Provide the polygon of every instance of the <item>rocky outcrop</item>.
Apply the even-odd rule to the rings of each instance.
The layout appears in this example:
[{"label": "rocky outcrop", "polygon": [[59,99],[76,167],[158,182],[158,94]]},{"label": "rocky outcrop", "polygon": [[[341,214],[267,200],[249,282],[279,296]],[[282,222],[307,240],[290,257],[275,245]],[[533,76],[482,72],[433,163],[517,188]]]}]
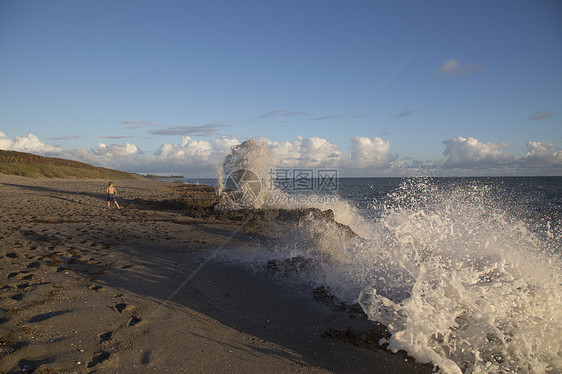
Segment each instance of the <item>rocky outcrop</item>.
[{"label": "rocky outcrop", "polygon": [[277,236],[279,232],[286,231],[291,228],[303,224],[307,221],[314,220],[330,222],[341,230],[343,235],[349,238],[358,236],[351,228],[335,221],[334,217],[334,213],[331,209],[323,210],[315,208],[284,209],[276,208],[267,208],[265,209],[259,209],[237,210],[221,213],[221,217],[230,220],[240,221],[244,223],[244,232],[264,236]]},{"label": "rocky outcrop", "polygon": [[174,182],[169,185],[167,194],[157,196],[152,200],[135,199],[135,205],[140,208],[166,210],[177,210],[184,211],[186,215],[203,219],[241,222],[243,226],[240,231],[244,233],[272,239],[279,236],[279,232],[285,232],[291,228],[302,224],[308,220],[313,220],[329,222],[341,230],[344,236],[350,238],[358,236],[351,228],[335,221],[332,209],[323,210],[316,208],[308,208],[288,209],[278,208],[240,209],[227,211],[215,209],[219,201],[214,187],[203,185],[190,185],[179,182]]}]

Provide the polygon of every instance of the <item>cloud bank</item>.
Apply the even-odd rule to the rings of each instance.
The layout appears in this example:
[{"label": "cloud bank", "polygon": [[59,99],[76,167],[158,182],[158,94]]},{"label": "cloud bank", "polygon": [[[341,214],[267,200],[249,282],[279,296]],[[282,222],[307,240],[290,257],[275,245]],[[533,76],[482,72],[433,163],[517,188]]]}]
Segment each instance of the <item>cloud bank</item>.
[{"label": "cloud bank", "polygon": [[440,166],[445,169],[451,169],[458,168],[462,169],[473,168],[496,168],[509,165],[516,161],[517,157],[508,152],[502,151],[510,146],[508,144],[482,143],[474,138],[470,138],[457,137],[457,138],[444,141],[446,148],[443,154],[446,157],[441,161]]},{"label": "cloud bank", "polygon": [[23,152],[43,154],[46,155],[54,155],[58,154],[62,152],[61,148],[57,146],[48,145],[40,141],[37,136],[30,134],[24,137],[20,136],[16,136],[12,139],[8,137],[2,132],[0,130],[0,149],[7,150],[11,150]]},{"label": "cloud bank", "polygon": [[[445,147],[442,159],[433,161],[415,160],[392,153],[391,143],[379,137],[354,136],[349,139],[349,146],[345,150],[325,138],[299,136],[293,141],[278,142],[263,138],[259,139],[271,149],[277,167],[338,168],[341,176],[370,176],[509,175],[562,175],[562,150],[551,143],[531,141],[526,144],[526,152],[521,155],[512,154],[507,143],[486,143],[471,137],[458,137],[442,141]],[[128,142],[121,144],[109,144],[99,143],[96,147],[64,150],[60,147],[47,144],[41,141],[33,134],[11,138],[0,132],[0,149],[13,150],[72,159],[100,166],[133,172],[164,173],[181,173],[186,176],[213,177],[216,166],[221,164],[233,145],[239,144],[239,139],[225,136],[198,140],[185,134],[179,143],[164,143],[153,153],[144,152],[136,145]]]}]

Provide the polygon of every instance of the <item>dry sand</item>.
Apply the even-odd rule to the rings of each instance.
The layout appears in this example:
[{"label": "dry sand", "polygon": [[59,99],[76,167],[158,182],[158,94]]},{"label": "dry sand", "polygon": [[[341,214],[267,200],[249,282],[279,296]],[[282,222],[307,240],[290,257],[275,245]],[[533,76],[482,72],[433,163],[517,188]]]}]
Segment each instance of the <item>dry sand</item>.
[{"label": "dry sand", "polygon": [[415,364],[411,358],[381,350],[364,349],[323,335],[330,329],[368,329],[372,323],[314,300],[311,290],[289,286],[263,273],[252,274],[241,268],[207,259],[218,250],[227,251],[234,246],[255,246],[240,230],[240,222],[205,218],[179,210],[167,210],[139,206],[138,199],[160,201],[174,198],[169,183],[149,180],[115,181],[121,210],[107,208],[104,191],[108,181],[32,179],[0,174],[0,372],[123,373],[266,373],[430,373],[432,366]]}]

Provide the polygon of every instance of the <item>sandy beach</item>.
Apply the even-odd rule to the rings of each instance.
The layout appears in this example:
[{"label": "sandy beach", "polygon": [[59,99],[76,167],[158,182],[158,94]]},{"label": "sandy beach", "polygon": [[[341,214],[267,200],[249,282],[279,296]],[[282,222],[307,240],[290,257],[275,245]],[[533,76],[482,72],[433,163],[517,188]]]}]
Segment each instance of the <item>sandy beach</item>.
[{"label": "sandy beach", "polygon": [[240,221],[181,207],[187,196],[178,196],[171,183],[152,180],[115,181],[121,211],[113,205],[108,210],[104,191],[106,180],[74,180],[32,179],[0,174],[1,225],[0,230],[0,372],[99,373],[183,372],[188,373],[430,373],[433,366],[416,364],[407,356],[378,349],[368,349],[328,336],[329,329],[367,331],[375,326],[360,315],[337,309],[314,298],[312,290],[285,284],[266,272],[253,273],[239,267],[213,260],[215,254],[238,246],[260,251],[255,235],[243,229]]}]

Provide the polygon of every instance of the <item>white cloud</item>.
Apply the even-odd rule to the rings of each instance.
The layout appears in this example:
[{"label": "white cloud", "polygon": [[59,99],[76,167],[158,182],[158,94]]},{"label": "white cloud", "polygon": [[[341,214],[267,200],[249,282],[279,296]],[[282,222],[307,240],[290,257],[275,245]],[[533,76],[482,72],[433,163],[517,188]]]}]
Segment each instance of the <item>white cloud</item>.
[{"label": "white cloud", "polygon": [[[527,144],[527,152],[520,157],[508,152],[506,143],[483,143],[474,138],[458,137],[444,141],[444,158],[437,162],[399,158],[391,153],[391,143],[380,138],[356,136],[351,138],[349,150],[340,150],[338,145],[323,138],[297,136],[294,141],[278,142],[262,139],[271,150],[276,161],[272,167],[339,168],[344,175],[409,175],[420,170],[435,174],[460,175],[485,173],[515,175],[562,175],[562,150],[551,143],[532,141]],[[237,139],[225,136],[204,140],[197,140],[185,135],[177,144],[163,143],[154,154],[147,154],[131,143],[117,144],[109,144],[99,143],[96,147],[65,150],[42,142],[33,134],[23,137],[17,136],[13,139],[0,132],[0,149],[14,150],[73,159],[104,167],[135,172],[178,172],[188,176],[213,176],[215,167],[221,164],[233,145],[239,144]]]},{"label": "white cloud", "polygon": [[162,144],[154,156],[154,159],[160,161],[165,161],[175,163],[182,163],[191,164],[194,162],[204,162],[208,160],[212,152],[212,148],[210,143],[204,140],[195,140],[188,136],[183,136],[181,144],[170,144],[166,143]]},{"label": "white cloud", "polygon": [[12,150],[13,140],[5,135],[6,134],[0,131],[0,149],[5,150]]},{"label": "white cloud", "polygon": [[213,138],[211,142],[213,149],[217,152],[225,155],[229,153],[230,153],[231,147],[235,145],[239,144],[239,141],[235,138],[224,136],[223,137],[217,138]]},{"label": "white cloud", "polygon": [[99,143],[98,148],[99,155],[106,157],[114,158],[119,157],[126,157],[133,156],[139,154],[139,150],[137,146],[133,144],[129,143],[125,143],[124,145],[113,144],[108,146],[102,143]]},{"label": "white cloud", "polygon": [[452,58],[443,62],[441,66],[438,71],[440,75],[455,76],[466,76],[483,69],[482,65],[477,63],[475,64],[468,64],[462,65],[460,61],[456,58]]},{"label": "white cloud", "polygon": [[40,141],[37,136],[29,133],[26,137],[16,136],[13,140],[5,135],[3,132],[0,132],[0,149],[9,150],[32,153],[38,153],[50,155],[54,155],[59,153],[63,150],[57,146],[48,145]]},{"label": "white cloud", "polygon": [[545,143],[530,141],[532,142],[527,143],[527,151],[523,159],[525,163],[524,166],[531,167],[562,167],[562,149],[556,147],[550,143]]},{"label": "white cloud", "polygon": [[329,167],[336,166],[341,156],[340,152],[337,145],[331,143],[325,139],[316,137],[305,138],[298,136],[294,142],[275,142],[265,139],[265,143],[271,148],[273,155],[279,166],[286,167]]},{"label": "white cloud", "polygon": [[142,151],[135,145],[130,143],[126,143],[122,145],[116,144],[107,145],[103,143],[99,143],[96,148],[87,148],[71,149],[68,153],[62,155],[67,157],[80,160],[98,166],[102,166],[112,168],[118,168],[114,165],[125,165],[128,167],[142,163],[143,157]]},{"label": "white cloud", "polygon": [[389,167],[392,161],[396,158],[390,154],[390,141],[385,141],[378,137],[371,138],[365,137],[360,137],[356,136],[351,138],[352,144],[350,156],[351,163],[347,166],[356,168],[369,167],[377,166],[376,167],[384,168]]},{"label": "white cloud", "polygon": [[393,166],[397,156],[390,155],[390,142],[381,139],[377,137],[372,138],[364,137],[352,137],[350,150],[347,152],[340,151],[338,145],[331,143],[325,139],[317,137],[312,137],[306,138],[299,136],[292,142],[274,142],[264,139],[266,145],[271,148],[277,166],[282,167],[327,167],[358,170],[362,169],[377,170],[386,169]]},{"label": "white cloud", "polygon": [[196,140],[188,136],[183,136],[180,144],[172,144],[164,143],[160,147],[151,157],[146,157],[144,161],[144,170],[150,171],[173,172],[180,172],[185,173],[191,171],[198,173],[214,174],[215,167],[223,162],[226,155],[230,153],[231,147],[239,143],[237,139],[225,136],[218,138],[214,138],[209,141],[205,140]]},{"label": "white cloud", "polygon": [[512,154],[502,151],[502,148],[506,148],[510,145],[504,143],[500,144],[492,143],[480,143],[477,139],[469,137],[470,138],[456,137],[458,138],[442,141],[446,146],[444,153],[445,158],[439,163],[440,167],[446,169],[459,168],[463,169],[472,168],[491,168],[502,167],[512,165],[518,161],[518,157]]}]

